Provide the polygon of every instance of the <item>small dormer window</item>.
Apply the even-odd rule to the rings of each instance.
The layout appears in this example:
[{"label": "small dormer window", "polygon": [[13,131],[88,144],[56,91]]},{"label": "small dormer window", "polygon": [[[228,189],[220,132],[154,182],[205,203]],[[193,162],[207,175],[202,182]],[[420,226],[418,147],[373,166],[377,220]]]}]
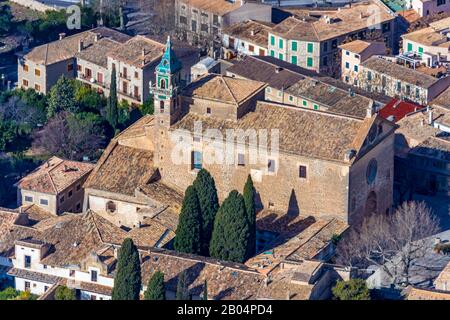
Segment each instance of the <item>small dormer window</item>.
[{"label": "small dormer window", "polygon": [[97,282],[97,271],[93,270],[91,270],[91,282]]},{"label": "small dormer window", "polygon": [[31,256],[27,255],[25,255],[24,258],[24,268],[31,268]]}]

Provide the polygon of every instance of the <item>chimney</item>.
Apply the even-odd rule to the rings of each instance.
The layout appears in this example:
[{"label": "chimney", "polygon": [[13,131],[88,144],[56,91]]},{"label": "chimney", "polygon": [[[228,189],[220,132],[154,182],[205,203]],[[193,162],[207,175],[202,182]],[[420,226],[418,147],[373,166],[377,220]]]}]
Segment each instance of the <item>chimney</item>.
[{"label": "chimney", "polygon": [[79,40],[78,52],[81,52],[84,48],[84,43],[82,39]]},{"label": "chimney", "polygon": [[255,34],[255,32],[252,28],[251,32],[251,36],[254,36]]},{"label": "chimney", "polygon": [[434,111],[430,110],[428,112],[428,123],[429,125],[433,125],[433,112]]},{"label": "chimney", "polygon": [[375,113],[375,106],[372,100],[371,103],[367,108],[366,111],[366,118],[371,118]]},{"label": "chimney", "polygon": [[145,58],[146,52],[144,47],[141,52],[143,60]]},{"label": "chimney", "polygon": [[59,40],[61,40],[65,38],[66,34],[64,33],[59,33]]},{"label": "chimney", "polygon": [[361,11],[360,15],[360,19],[363,19],[364,17],[363,13]]},{"label": "chimney", "polygon": [[281,67],[276,67],[275,69],[275,73],[279,73],[282,69]]},{"label": "chimney", "polygon": [[286,300],[290,300],[291,296],[290,290],[287,291]]},{"label": "chimney", "polygon": [[102,34],[96,33],[94,37],[94,41],[97,42],[101,39],[101,35]]},{"label": "chimney", "polygon": [[356,152],[354,149],[351,149],[347,150],[345,154],[344,159],[346,162],[350,162],[353,158],[355,156]]}]

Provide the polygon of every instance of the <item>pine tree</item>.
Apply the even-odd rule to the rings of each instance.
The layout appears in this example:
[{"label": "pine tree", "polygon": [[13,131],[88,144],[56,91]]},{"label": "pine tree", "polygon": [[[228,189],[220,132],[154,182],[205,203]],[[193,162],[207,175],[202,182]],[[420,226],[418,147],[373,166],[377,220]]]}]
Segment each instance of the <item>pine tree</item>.
[{"label": "pine tree", "polygon": [[141,273],[139,253],[136,247],[131,239],[127,238],[123,242],[119,252],[116,272],[112,294],[112,300],[139,300],[139,296],[141,285]]},{"label": "pine tree", "polygon": [[116,75],[116,71],[114,67],[111,73],[111,77],[110,94],[108,98],[107,105],[107,119],[111,126],[115,129],[117,129],[118,123],[118,107],[117,90]]},{"label": "pine tree", "polygon": [[184,271],[183,271],[179,274],[178,279],[176,293],[176,300],[190,300],[189,292],[187,282],[186,276],[186,272]]},{"label": "pine tree", "polygon": [[223,202],[219,209],[215,220],[210,249],[211,256],[218,259],[232,261],[241,263],[245,261],[249,236],[249,229],[243,196],[237,191],[233,190]]},{"label": "pine tree", "polygon": [[164,275],[162,272],[158,271],[153,274],[153,275],[149,280],[146,291],[145,291],[144,295],[144,299],[147,300],[165,300],[165,292]]},{"label": "pine tree", "polygon": [[199,202],[196,190],[193,186],[189,186],[186,190],[184,198],[174,241],[174,249],[178,252],[191,253],[196,254],[200,253],[200,246],[201,214]]},{"label": "pine tree", "polygon": [[249,174],[247,180],[245,184],[243,194],[246,212],[249,228],[249,238],[248,242],[246,259],[250,258],[255,254],[256,248],[256,220],[255,197],[255,193],[256,193],[251,176]]},{"label": "pine tree", "polygon": [[50,118],[60,111],[78,112],[79,106],[76,100],[75,95],[75,88],[73,80],[69,79],[63,75],[58,80],[54,86],[52,87],[48,96],[48,100],[47,117]]},{"label": "pine tree", "polygon": [[217,213],[219,206],[217,191],[214,179],[207,170],[203,169],[198,172],[196,179],[193,184],[197,192],[199,200],[202,217],[201,242],[201,254],[205,256],[209,256],[209,246],[211,239],[212,232],[214,224],[215,217]]}]

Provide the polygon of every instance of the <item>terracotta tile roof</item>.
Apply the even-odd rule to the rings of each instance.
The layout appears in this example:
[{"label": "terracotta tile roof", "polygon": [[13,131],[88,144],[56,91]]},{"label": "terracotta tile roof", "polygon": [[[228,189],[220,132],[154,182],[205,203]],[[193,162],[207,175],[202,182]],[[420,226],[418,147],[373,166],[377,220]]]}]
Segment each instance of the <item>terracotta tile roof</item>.
[{"label": "terracotta tile roof", "polygon": [[180,191],[172,188],[161,182],[157,181],[151,183],[140,186],[139,190],[145,195],[156,201],[161,202],[159,203],[167,205],[176,212],[180,212],[184,194]]},{"label": "terracotta tile roof", "polygon": [[148,183],[156,171],[153,166],[153,154],[151,151],[133,148],[119,144],[117,140],[113,140],[102,155],[91,174],[84,184],[84,187],[116,193],[134,196],[137,188]]},{"label": "terracotta tile roof", "polygon": [[85,46],[88,46],[94,42],[96,34],[99,34],[103,37],[107,37],[122,43],[129,39],[129,36],[114,30],[103,27],[93,29],[66,37],[61,40],[54,41],[34,48],[24,58],[39,64],[49,65],[72,58],[78,53],[79,45],[79,41],[82,40]]},{"label": "terracotta tile roof", "polygon": [[423,289],[410,286],[405,290],[406,292],[407,300],[450,300],[450,292],[446,292],[434,290]]},{"label": "terracotta tile roof", "polygon": [[158,60],[164,53],[165,45],[161,43],[155,41],[143,36],[137,36],[132,38],[128,41],[107,54],[112,58],[121,61],[134,66],[138,68],[141,68],[149,64]]},{"label": "terracotta tile roof", "polygon": [[286,90],[285,92],[294,96],[308,99],[313,101],[328,108],[327,111],[329,112],[357,117],[362,119],[366,117],[367,109],[372,107],[374,101],[361,95],[355,94],[351,95],[346,91],[328,84],[319,81],[315,79],[306,78],[299,81]]},{"label": "terracotta tile roof", "polygon": [[330,220],[316,219],[312,217],[308,217],[264,210],[257,215],[257,225],[258,229],[273,232],[277,236],[267,245],[269,249],[265,250],[247,261],[246,265],[252,268],[256,268],[260,272],[266,274],[273,272],[284,260],[301,261],[305,259],[313,259],[323,250],[327,247],[333,234],[340,235],[347,229],[347,225],[343,222],[335,219]]},{"label": "terracotta tile roof", "polygon": [[1,239],[6,235],[10,232],[9,231],[14,224],[17,219],[18,219],[19,215],[17,211],[4,208],[0,208],[0,239]]},{"label": "terracotta tile roof", "polygon": [[439,106],[441,107],[450,109],[450,87],[444,91],[429,104]]},{"label": "terracotta tile roof", "polygon": [[349,51],[353,53],[360,54],[363,52],[372,45],[372,43],[367,41],[360,40],[357,40],[353,41],[340,45],[339,48]]},{"label": "terracotta tile roof", "polygon": [[450,285],[450,261],[441,272],[437,278],[435,279],[434,283],[437,288],[440,288],[446,286],[449,290],[448,286]]},{"label": "terracotta tile roof", "polygon": [[209,74],[200,78],[183,89],[182,95],[197,98],[223,102],[233,104],[237,106],[241,104],[265,88],[265,84],[261,82],[251,80],[234,78],[226,76],[214,74]]},{"label": "terracotta tile roof", "polygon": [[87,282],[80,282],[79,284],[75,286],[75,288],[94,293],[106,295],[111,296],[112,294],[112,288],[107,286],[100,285],[95,283]]},{"label": "terracotta tile roof", "polygon": [[433,27],[428,27],[426,28],[420,29],[416,31],[402,35],[402,38],[408,40],[413,41],[426,46],[436,46],[443,45],[449,48],[450,42],[445,35],[436,31]]},{"label": "terracotta tile roof", "polygon": [[[388,13],[385,7],[377,2],[373,1],[369,1],[364,3],[356,3],[352,4],[351,8],[341,8],[339,10],[323,12],[317,11],[310,15],[310,17],[305,17],[305,22],[302,18],[294,17],[290,17],[286,19],[273,28],[273,33],[288,39],[317,42],[334,38],[365,29],[372,24],[390,21],[395,19],[395,16]],[[321,16],[321,19],[312,19],[313,15]],[[331,18],[331,23],[326,21],[325,16]],[[375,12],[374,14],[368,14],[368,12]]]},{"label": "terracotta tile roof", "polygon": [[316,72],[310,71],[269,56],[247,56],[242,60],[234,64],[234,65],[227,69],[227,74],[234,74],[241,77],[266,83],[270,86],[279,90],[286,89],[306,77],[303,75],[318,75]]},{"label": "terracotta tile roof", "polygon": [[241,264],[222,261],[210,258],[186,254],[182,254],[166,250],[150,249],[148,253],[143,255],[142,272],[142,282],[146,285],[149,279],[155,271],[163,271],[166,284],[166,288],[172,291],[176,290],[179,273],[185,270],[187,274],[188,287],[192,295],[202,295],[204,282],[207,279],[209,299],[227,300],[232,299],[246,300],[247,299],[255,299],[259,288],[263,282],[264,276],[252,270]]},{"label": "terracotta tile roof", "polygon": [[448,162],[450,162],[450,140],[436,137],[430,137],[411,149],[410,153],[421,156],[424,156],[429,158],[436,159]]},{"label": "terracotta tile roof", "polygon": [[423,88],[428,88],[440,80],[438,79],[420,72],[387,60],[376,56],[374,56],[361,63],[363,67],[389,76]]},{"label": "terracotta tile roof", "polygon": [[402,17],[410,24],[420,19],[421,18],[419,14],[413,9],[408,9],[410,10],[404,10],[397,12],[398,15]]},{"label": "terracotta tile roof", "polygon": [[424,108],[423,106],[410,102],[403,101],[401,100],[393,99],[379,111],[379,115],[385,119],[392,117],[394,122],[398,122],[408,114]]},{"label": "terracotta tile roof", "polygon": [[266,48],[268,43],[268,34],[274,25],[275,24],[262,22],[251,20],[247,20],[234,24],[223,29],[222,33],[230,36],[236,38],[255,44],[264,48]]},{"label": "terracotta tile roof", "polygon": [[[340,161],[344,162],[346,152],[351,149],[358,151],[361,146],[357,142],[367,135],[365,124],[373,121],[367,118],[363,120],[359,119],[335,115],[329,113],[301,108],[289,107],[272,103],[258,102],[255,111],[248,113],[236,121],[222,120],[190,113],[172,126],[171,130],[182,129],[193,131],[195,121],[202,121],[203,130],[210,128],[219,129],[225,133],[226,129],[268,129],[279,129],[279,148],[281,152],[287,152],[310,157]],[[309,137],[301,140],[297,137]]]},{"label": "terracotta tile roof", "polygon": [[115,49],[122,44],[108,38],[101,38],[98,42],[94,42],[88,45],[80,52],[75,53],[76,58],[84,60],[95,64],[102,67],[107,68],[108,56],[109,52]]},{"label": "terracotta tile roof", "polygon": [[63,191],[72,184],[85,176],[95,167],[89,163],[79,162],[61,159],[57,157],[52,157],[34,171],[19,181],[18,187],[21,189],[51,194],[58,194]]},{"label": "terracotta tile roof", "polygon": [[237,9],[241,6],[241,2],[237,1],[233,2],[225,0],[218,0],[214,1],[208,0],[182,0],[180,2],[203,11],[212,13],[221,16],[233,11]]},{"label": "terracotta tile roof", "polygon": [[38,272],[34,272],[29,270],[14,268],[13,268],[9,270],[7,274],[14,277],[30,280],[34,281],[41,282],[48,284],[55,284],[61,280],[63,278],[55,276]]}]

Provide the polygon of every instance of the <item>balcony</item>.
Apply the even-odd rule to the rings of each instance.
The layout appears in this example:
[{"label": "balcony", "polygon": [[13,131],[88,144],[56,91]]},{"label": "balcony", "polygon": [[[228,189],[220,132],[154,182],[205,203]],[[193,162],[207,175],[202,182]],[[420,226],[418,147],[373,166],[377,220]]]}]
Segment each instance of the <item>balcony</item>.
[{"label": "balcony", "polygon": [[80,80],[87,82],[90,84],[94,84],[103,88],[107,88],[105,82],[100,82],[91,76],[86,76],[86,75],[79,72],[78,73],[77,78]]},{"label": "balcony", "polygon": [[120,72],[119,75],[120,78],[125,79],[130,81],[132,80],[131,75]]},{"label": "balcony", "polygon": [[134,100],[138,102],[142,102],[141,95],[135,95],[131,93],[125,92],[121,90],[117,90],[118,94],[129,98]]}]

